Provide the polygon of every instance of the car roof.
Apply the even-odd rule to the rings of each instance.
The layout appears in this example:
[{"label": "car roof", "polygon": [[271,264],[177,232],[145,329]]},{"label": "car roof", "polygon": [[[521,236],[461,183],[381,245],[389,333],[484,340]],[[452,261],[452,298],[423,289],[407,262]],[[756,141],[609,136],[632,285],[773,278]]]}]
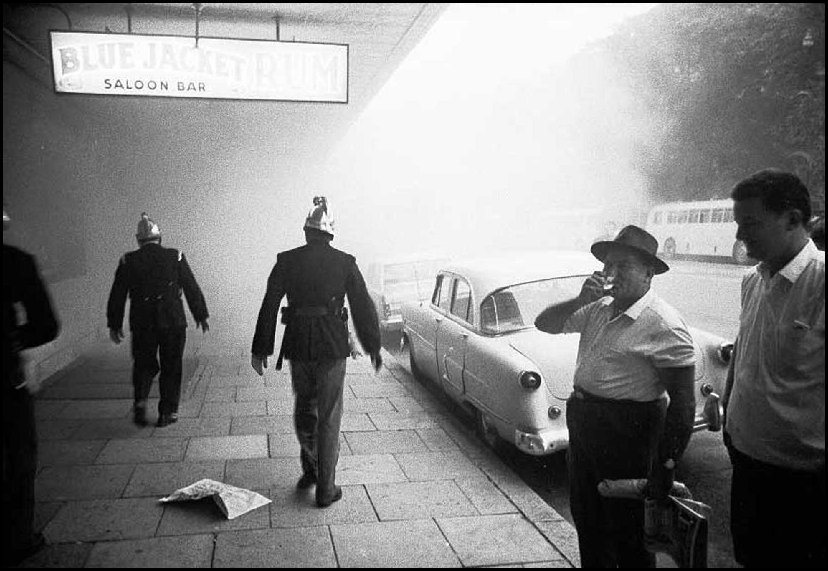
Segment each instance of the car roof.
[{"label": "car roof", "polygon": [[391,265],[424,262],[442,261],[450,259],[450,256],[439,253],[407,253],[402,254],[383,256],[369,259],[367,263],[379,265]]},{"label": "car roof", "polygon": [[567,276],[589,275],[602,267],[602,263],[589,253],[578,251],[520,251],[463,260],[455,260],[451,263],[442,265],[439,270],[455,273],[468,279],[472,288],[480,298],[497,289],[511,285]]}]

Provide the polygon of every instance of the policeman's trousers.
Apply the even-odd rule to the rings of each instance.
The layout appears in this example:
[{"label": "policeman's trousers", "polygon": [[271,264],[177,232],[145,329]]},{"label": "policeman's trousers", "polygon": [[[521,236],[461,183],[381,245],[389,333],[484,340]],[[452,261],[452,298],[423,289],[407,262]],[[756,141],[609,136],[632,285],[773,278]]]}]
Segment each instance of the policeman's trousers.
[{"label": "policeman's trousers", "polygon": [[303,473],[317,475],[317,497],[326,497],[334,492],[336,468],[339,455],[339,436],[343,407],[343,391],[346,366],[346,359],[333,359],[314,361],[290,361],[293,390],[295,395],[294,423],[297,437],[301,448],[300,457]]},{"label": "policeman's trousers", "polygon": [[186,337],[186,329],[182,327],[158,329],[150,328],[132,330],[133,376],[134,398],[136,402],[144,401],[148,398],[154,377],[160,370],[159,385],[160,398],[158,409],[160,415],[178,412],[182,380],[182,363]]}]

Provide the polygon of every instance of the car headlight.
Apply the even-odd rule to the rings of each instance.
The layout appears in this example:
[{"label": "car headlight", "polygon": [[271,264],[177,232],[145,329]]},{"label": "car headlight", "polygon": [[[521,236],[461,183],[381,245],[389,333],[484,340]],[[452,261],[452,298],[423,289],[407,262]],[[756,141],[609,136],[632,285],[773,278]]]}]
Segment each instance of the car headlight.
[{"label": "car headlight", "polygon": [[720,361],[725,364],[729,364],[731,360],[733,352],[734,347],[734,343],[730,342],[722,342],[717,350],[717,355]]},{"label": "car headlight", "polygon": [[541,382],[541,378],[538,373],[526,371],[528,372],[522,372],[519,378],[520,385],[526,389],[534,390],[540,387]]}]

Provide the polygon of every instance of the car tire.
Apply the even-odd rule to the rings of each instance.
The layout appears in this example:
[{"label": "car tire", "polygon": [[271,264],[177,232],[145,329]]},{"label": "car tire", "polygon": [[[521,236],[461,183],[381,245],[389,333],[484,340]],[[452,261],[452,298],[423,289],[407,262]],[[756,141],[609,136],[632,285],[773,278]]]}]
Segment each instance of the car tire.
[{"label": "car tire", "polygon": [[487,415],[478,409],[475,409],[475,424],[476,430],[479,436],[488,447],[493,450],[497,450],[501,445],[503,441],[489,420]]}]

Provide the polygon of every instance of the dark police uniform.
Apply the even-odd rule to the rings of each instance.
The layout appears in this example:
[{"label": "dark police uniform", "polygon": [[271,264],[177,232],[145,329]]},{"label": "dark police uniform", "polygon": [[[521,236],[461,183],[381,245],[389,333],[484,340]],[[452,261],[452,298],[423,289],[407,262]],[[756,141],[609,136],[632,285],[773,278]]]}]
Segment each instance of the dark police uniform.
[{"label": "dark police uniform", "polygon": [[292,383],[296,397],[294,419],[297,436],[301,447],[300,457],[303,473],[317,482],[317,502],[335,491],[335,470],[339,453],[339,434],[346,359],[349,355],[348,328],[341,309],[347,296],[358,339],[369,354],[378,356],[381,346],[380,332],[377,315],[354,257],[334,248],[323,238],[295,249],[280,253],[268,280],[267,290],[260,310],[252,346],[252,355],[262,358],[273,354],[279,306],[283,296],[287,296],[286,326],[283,342],[284,357],[291,362]]},{"label": "dark police uniform", "polygon": [[178,412],[182,377],[182,360],[186,337],[187,322],[181,298],[182,289],[195,321],[203,323],[209,316],[204,297],[183,254],[172,248],[166,248],[155,242],[147,242],[135,251],[125,254],[119,263],[108,301],[107,314],[108,328],[118,330],[122,328],[126,298],[130,298],[130,326],[132,337],[134,395],[136,403],[147,400],[154,376],[159,372],[158,354],[160,348],[160,400],[158,408],[159,416]]},{"label": "dark police uniform", "polygon": [[[38,272],[34,258],[20,249],[3,244],[3,324],[4,330],[3,353],[4,380],[2,394],[2,494],[4,547],[3,552],[4,565],[15,565],[42,540],[34,532],[35,475],[37,468],[37,436],[33,397],[26,388],[19,386],[25,379],[19,351],[44,344],[58,337],[59,326],[47,292]],[[25,309],[26,323],[19,323],[18,305]]]}]

